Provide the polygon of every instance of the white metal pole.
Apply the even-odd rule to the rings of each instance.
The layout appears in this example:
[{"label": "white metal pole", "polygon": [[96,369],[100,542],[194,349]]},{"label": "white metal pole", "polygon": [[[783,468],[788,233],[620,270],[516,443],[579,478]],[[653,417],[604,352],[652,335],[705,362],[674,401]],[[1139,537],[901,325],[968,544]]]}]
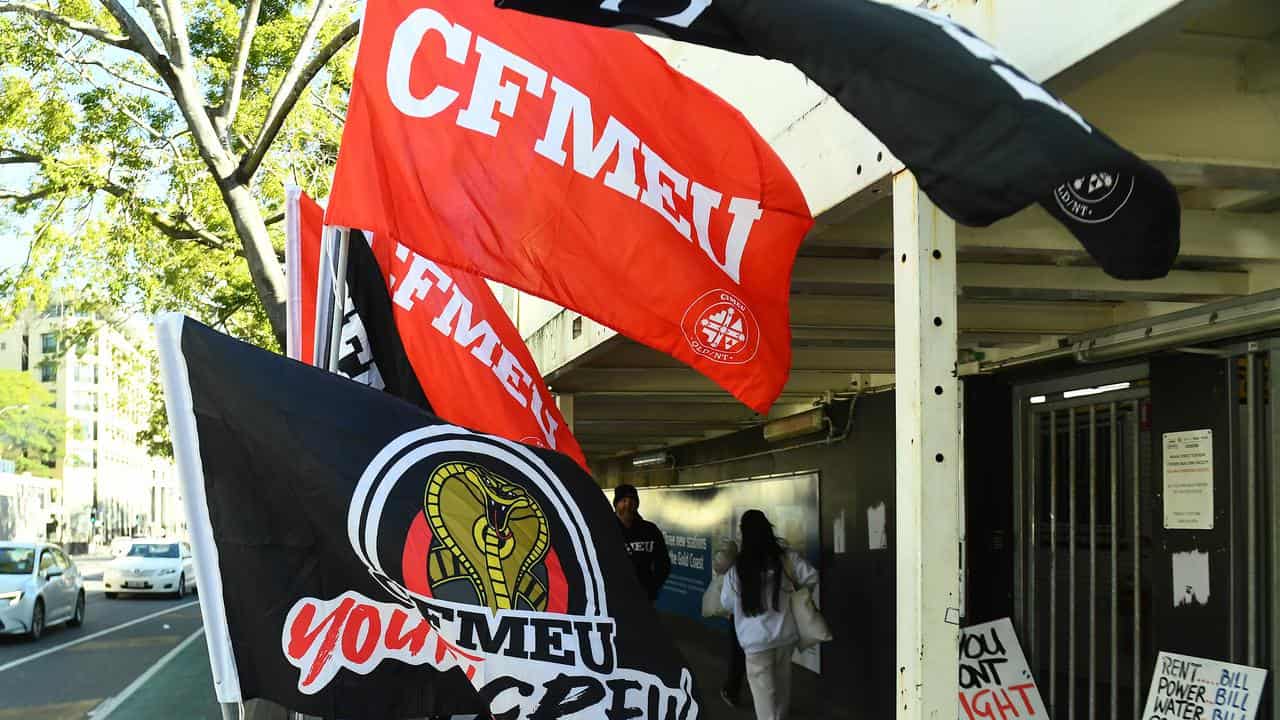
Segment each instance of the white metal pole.
[{"label": "white metal pole", "polygon": [[332,372],[338,372],[338,360],[340,356],[341,330],[345,314],[345,308],[347,293],[347,286],[346,279],[349,249],[349,242],[350,232],[348,228],[340,228],[337,236],[338,250],[338,257],[334,279],[333,311],[332,318],[327,369]]},{"label": "white metal pole", "polygon": [[315,315],[313,321],[312,365],[326,370],[329,355],[328,344],[331,327],[330,312],[334,297],[332,282],[335,273],[333,249],[336,235],[329,226],[325,225],[321,231],[321,240],[317,276],[315,304]]},{"label": "white metal pole", "polygon": [[913,175],[904,171],[893,177],[893,210],[896,420],[897,703],[897,720],[942,720],[956,717],[957,708],[957,667],[960,614],[960,497],[959,384],[957,374],[955,223],[932,204],[920,190]]}]

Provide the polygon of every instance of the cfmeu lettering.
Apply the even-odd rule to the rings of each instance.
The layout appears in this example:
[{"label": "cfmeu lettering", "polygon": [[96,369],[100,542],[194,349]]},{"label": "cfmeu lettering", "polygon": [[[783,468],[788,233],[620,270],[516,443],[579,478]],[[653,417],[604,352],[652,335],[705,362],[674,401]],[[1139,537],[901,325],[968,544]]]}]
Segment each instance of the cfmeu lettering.
[{"label": "cfmeu lettering", "polygon": [[[459,101],[460,91],[438,83],[423,95],[414,92],[423,85],[412,81],[413,60],[431,33],[442,37],[445,59],[466,66],[471,51],[478,57],[468,104],[457,112],[454,121],[457,126],[496,138],[502,125],[496,114],[514,117],[521,94],[541,99],[549,88],[554,96],[542,136],[531,148],[536,154],[564,168],[569,159],[566,148],[572,124],[572,170],[595,180],[612,158],[613,163],[600,182],[612,190],[649,208],[673,227],[684,239],[694,242],[733,281],[740,282],[741,261],[753,226],[763,215],[758,199],[731,197],[726,205],[722,193],[683,174],[613,115],[607,117],[597,143],[590,97],[557,76],[549,76],[546,70],[465,27],[451,22],[435,9],[419,8],[410,13],[395,31],[388,61],[386,81],[390,102],[405,116],[420,118],[436,117]],[[730,223],[722,259],[713,247],[710,231],[712,213],[728,212]],[[692,202],[691,217],[686,217],[676,208],[676,198]],[[639,153],[641,163],[638,169],[635,154]]]},{"label": "cfmeu lettering", "polygon": [[550,448],[556,449],[559,424],[552,414],[553,402],[545,393],[545,386],[533,382],[533,377],[511,350],[503,345],[498,334],[485,318],[473,316],[474,305],[449,275],[434,262],[397,243],[395,254],[402,267],[393,278],[393,302],[403,310],[412,311],[418,302],[427,302],[431,312],[439,310],[439,314],[431,321],[431,327],[445,337],[451,337],[461,348],[471,348],[471,357],[491,370],[514,400],[530,413]]}]

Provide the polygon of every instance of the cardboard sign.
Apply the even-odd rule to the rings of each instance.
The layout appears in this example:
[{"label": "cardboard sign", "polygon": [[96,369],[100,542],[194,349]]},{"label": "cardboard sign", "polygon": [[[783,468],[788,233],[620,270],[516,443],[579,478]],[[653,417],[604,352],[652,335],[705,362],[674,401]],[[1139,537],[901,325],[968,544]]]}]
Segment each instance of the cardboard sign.
[{"label": "cardboard sign", "polygon": [[1006,720],[1030,718],[1048,718],[1048,714],[1023,653],[1010,620],[1005,618],[962,629],[959,646],[959,702],[958,717],[962,720]]},{"label": "cardboard sign", "polygon": [[1203,720],[1252,720],[1256,716],[1267,672],[1262,669],[1165,652],[1159,652],[1142,720],[1180,720],[1184,718],[1197,718]]}]

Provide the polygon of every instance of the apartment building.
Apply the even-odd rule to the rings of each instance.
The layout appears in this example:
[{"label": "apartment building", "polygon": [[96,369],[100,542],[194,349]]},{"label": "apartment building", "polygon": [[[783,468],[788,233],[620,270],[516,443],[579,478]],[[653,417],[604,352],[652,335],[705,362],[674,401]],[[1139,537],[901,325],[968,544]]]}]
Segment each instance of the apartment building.
[{"label": "apartment building", "polygon": [[157,371],[149,348],[152,343],[150,325],[144,321],[100,322],[90,338],[77,343],[71,333],[92,318],[68,312],[56,304],[45,311],[26,315],[0,333],[0,369],[29,371],[51,391],[59,408],[70,418],[64,452],[54,468],[53,511],[58,523],[51,538],[67,544],[73,551],[133,533],[167,533],[181,530],[182,524],[175,470],[171,459],[151,457],[137,439],[151,412],[149,384]]}]

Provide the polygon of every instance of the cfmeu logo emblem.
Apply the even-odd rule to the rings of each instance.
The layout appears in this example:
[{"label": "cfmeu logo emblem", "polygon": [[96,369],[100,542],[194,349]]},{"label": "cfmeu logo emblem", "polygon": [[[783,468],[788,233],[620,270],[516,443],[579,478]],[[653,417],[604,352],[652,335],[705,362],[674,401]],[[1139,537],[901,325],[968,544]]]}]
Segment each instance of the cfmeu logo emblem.
[{"label": "cfmeu logo emblem", "polygon": [[392,596],[409,606],[430,599],[483,608],[490,612],[515,611],[605,615],[602,576],[580,512],[550,469],[535,454],[519,444],[441,424],[406,433],[384,448],[365,470],[348,509],[348,537],[355,552],[373,576]]},{"label": "cfmeu logo emblem", "polygon": [[754,315],[746,304],[734,295],[724,290],[714,290],[703,294],[688,307],[682,319],[681,326],[686,340],[696,353],[714,361],[725,364],[743,364],[753,359],[758,351],[760,331]]},{"label": "cfmeu logo emblem", "polygon": [[1111,219],[1126,205],[1134,190],[1135,180],[1133,176],[1109,172],[1096,172],[1073,180],[1055,189],[1054,196],[1057,203],[1064,213],[1081,222],[1093,224],[1105,222]]}]

